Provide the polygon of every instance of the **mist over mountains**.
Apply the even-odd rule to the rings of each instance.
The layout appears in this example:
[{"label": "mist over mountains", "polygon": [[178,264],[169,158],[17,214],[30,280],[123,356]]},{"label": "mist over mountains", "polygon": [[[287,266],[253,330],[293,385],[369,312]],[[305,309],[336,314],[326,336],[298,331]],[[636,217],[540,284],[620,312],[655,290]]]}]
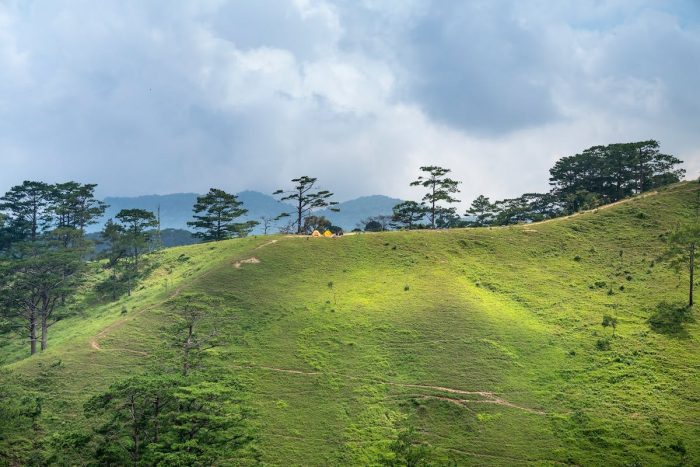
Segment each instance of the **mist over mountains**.
[{"label": "mist over mountains", "polygon": [[[103,200],[110,206],[97,224],[90,227],[89,232],[100,231],[108,219],[112,218],[122,209],[136,208],[149,210],[155,213],[160,207],[161,229],[179,229],[192,230],[187,225],[188,221],[192,220],[192,207],[196,200],[198,193],[176,193],[164,195],[149,195],[133,197],[107,197]],[[393,207],[402,200],[382,195],[371,195],[349,200],[338,204],[339,212],[333,212],[329,210],[318,210],[315,214],[327,217],[333,224],[341,227],[346,230],[352,230],[361,220],[371,216],[391,214]],[[279,201],[271,196],[260,192],[247,190],[236,194],[248,213],[240,220],[258,220],[262,217],[274,218],[283,212],[290,212],[291,205]],[[272,225],[270,233],[275,233],[285,220]],[[257,234],[263,233],[262,226],[258,225],[252,233]]]}]

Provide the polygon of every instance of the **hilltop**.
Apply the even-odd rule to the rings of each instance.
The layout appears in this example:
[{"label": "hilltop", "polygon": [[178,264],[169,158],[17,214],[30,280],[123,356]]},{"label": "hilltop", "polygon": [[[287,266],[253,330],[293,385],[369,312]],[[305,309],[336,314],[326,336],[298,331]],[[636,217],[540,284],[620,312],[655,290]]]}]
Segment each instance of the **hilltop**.
[{"label": "hilltop", "polygon": [[[662,302],[683,302],[685,278],[657,260],[673,227],[693,215],[692,203],[700,186],[688,181],[593,211],[539,223],[502,227],[348,235],[331,239],[294,236],[261,236],[167,249],[150,256],[151,271],[131,296],[106,302],[89,291],[106,274],[97,265],[75,316],[56,324],[48,351],[26,359],[23,342],[5,342],[2,351],[8,377],[27,390],[47,388],[40,421],[42,436],[59,439],[71,462],[85,461],[86,452],[71,449],[65,433],[85,434],[97,423],[84,415],[82,404],[117,380],[162,367],[163,330],[169,320],[163,302],[184,292],[200,292],[223,300],[225,344],[210,351],[203,364],[209,372],[234,376],[244,389],[251,412],[260,462],[272,465],[370,465],[380,463],[399,434],[412,425],[435,463],[514,465],[671,465],[700,463],[700,325],[691,321],[675,332],[661,332],[648,324]],[[26,434],[13,432],[0,439],[0,448],[27,449]],[[600,325],[606,314],[618,318],[615,334]]]}]

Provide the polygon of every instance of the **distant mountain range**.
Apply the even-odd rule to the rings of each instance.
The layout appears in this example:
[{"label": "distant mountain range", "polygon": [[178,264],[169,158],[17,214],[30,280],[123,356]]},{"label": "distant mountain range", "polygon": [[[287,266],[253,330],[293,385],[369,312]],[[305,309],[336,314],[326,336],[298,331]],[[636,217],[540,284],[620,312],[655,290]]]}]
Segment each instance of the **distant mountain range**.
[{"label": "distant mountain range", "polygon": [[[199,194],[193,193],[177,193],[165,195],[152,195],[133,197],[108,197],[103,200],[110,206],[97,224],[91,226],[90,231],[100,231],[108,219],[112,218],[122,209],[138,208],[156,212],[160,206],[161,229],[180,229],[191,230],[186,223],[192,219],[192,208]],[[352,230],[362,220],[371,216],[391,214],[393,207],[402,200],[381,195],[365,196],[344,202],[338,204],[339,212],[333,212],[329,210],[321,210],[314,214],[326,216],[333,224],[341,227],[345,230]],[[241,220],[259,220],[264,216],[273,218],[283,212],[290,212],[293,207],[288,204],[280,202],[271,196],[255,191],[243,191],[238,194],[239,200],[243,202],[243,207],[248,209],[248,214]],[[277,231],[282,221],[271,228],[273,233]],[[262,233],[262,227],[258,226],[253,233]]]}]

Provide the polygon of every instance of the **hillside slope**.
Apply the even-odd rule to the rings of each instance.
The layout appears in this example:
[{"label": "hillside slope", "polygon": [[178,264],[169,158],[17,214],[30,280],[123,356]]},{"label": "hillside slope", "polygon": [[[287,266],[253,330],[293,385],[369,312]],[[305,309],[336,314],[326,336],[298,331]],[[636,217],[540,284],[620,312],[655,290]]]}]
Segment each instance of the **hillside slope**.
[{"label": "hillside slope", "polygon": [[[160,252],[152,259],[157,266],[134,294],[113,303],[81,307],[81,316],[56,324],[49,351],[31,358],[19,359],[24,349],[11,342],[3,347],[7,369],[25,386],[49,388],[41,419],[48,433],[70,426],[91,427],[81,408],[85,400],[125,376],[158,368],[161,343],[158,331],[166,322],[162,301],[184,291],[197,291],[223,298],[228,318],[226,346],[212,350],[205,364],[212,370],[237,375],[249,395],[261,461],[270,465],[369,465],[378,463],[399,431],[413,425],[422,441],[431,444],[433,461],[474,465],[576,464],[581,465],[671,465],[700,463],[700,325],[689,322],[682,333],[666,334],[652,330],[647,321],[661,301],[683,302],[686,278],[655,260],[664,248],[663,236],[691,215],[698,184],[686,183],[612,207],[544,223],[500,228],[362,234],[330,239],[270,236],[175,248]],[[600,323],[606,313],[619,319],[614,338]],[[599,349],[597,341],[608,338],[610,349]]]}]

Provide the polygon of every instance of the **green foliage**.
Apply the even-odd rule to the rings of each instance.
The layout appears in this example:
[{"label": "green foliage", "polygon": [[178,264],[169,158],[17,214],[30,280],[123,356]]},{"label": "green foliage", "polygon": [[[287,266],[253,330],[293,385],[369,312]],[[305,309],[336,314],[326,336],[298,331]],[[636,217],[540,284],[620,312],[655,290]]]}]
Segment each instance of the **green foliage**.
[{"label": "green foliage", "polygon": [[605,328],[610,327],[612,327],[614,337],[615,333],[617,326],[618,321],[617,318],[609,315],[604,315],[602,321],[601,325]]},{"label": "green foliage", "polygon": [[405,201],[394,206],[393,213],[391,221],[394,228],[400,229],[402,228],[410,230],[421,226],[421,221],[425,220],[426,211],[424,206],[414,201]]},{"label": "green foliage", "polygon": [[675,167],[682,162],[673,156],[660,153],[658,141],[651,140],[640,142],[591,147],[579,154],[562,158],[550,170],[550,182],[553,186],[553,193],[564,202],[564,209],[568,214],[584,209],[590,209],[604,203],[617,201],[631,195],[679,181],[682,177],[685,171]]},{"label": "green foliage", "polygon": [[252,439],[246,427],[247,412],[241,407],[240,388],[235,381],[200,381],[170,376],[140,376],[126,379],[113,385],[105,392],[88,400],[84,406],[86,417],[99,417],[100,423],[95,429],[94,459],[104,464],[163,465],[210,465],[223,461],[229,462],[235,459],[238,451],[250,443]]},{"label": "green foliage", "polygon": [[[296,226],[296,233],[300,234],[303,233],[303,219],[314,211],[322,208],[329,207],[331,211],[337,212],[338,208],[334,207],[339,203],[329,200],[334,194],[327,190],[315,190],[317,178],[307,176],[303,176],[291,180],[295,185],[291,190],[285,191],[281,189],[274,192],[273,195],[280,195],[280,201],[290,201],[295,208],[295,218],[291,226]],[[279,215],[277,219],[291,216],[291,212],[284,212]]]},{"label": "green foliage", "polygon": [[676,229],[668,239],[668,247],[660,258],[666,260],[678,271],[687,267],[688,275],[688,306],[692,308],[694,296],[694,274],[697,264],[697,248],[700,243],[700,222],[697,211],[700,207],[698,204],[700,200],[696,199],[695,204],[696,212],[692,223],[684,225]]},{"label": "green foliage", "polygon": [[53,185],[50,189],[51,206],[50,209],[56,218],[57,227],[66,227],[76,229],[83,232],[87,226],[95,224],[99,218],[103,215],[108,206],[103,202],[96,199],[94,193],[94,189],[98,186],[95,184],[82,184],[72,181]]},{"label": "green foliage", "polygon": [[[645,141],[641,142],[591,147],[580,154],[560,158],[550,170],[550,183],[553,187],[549,193],[526,193],[519,197],[492,202],[482,195],[475,199],[466,214],[474,217],[473,226],[494,225],[509,225],[536,222],[599,207],[604,204],[618,201],[630,196],[677,182],[681,179],[685,171],[676,167],[682,162],[673,156],[660,153],[658,141]],[[641,211],[635,214],[638,219],[648,219],[650,215]]]},{"label": "green foliage", "polygon": [[50,206],[52,191],[52,186],[43,182],[25,181],[20,185],[12,187],[0,200],[0,211],[4,211],[9,214],[5,222],[9,237],[13,242],[28,239],[36,242],[43,229],[51,225],[51,211]]},{"label": "green foliage", "polygon": [[175,409],[164,413],[163,423],[166,428],[162,431],[161,438],[152,448],[153,452],[152,459],[159,465],[175,466],[212,465],[222,461],[231,462],[237,458],[241,450],[249,445],[253,439],[247,425],[248,412],[244,409],[238,385],[231,381],[203,381],[179,387],[172,395]]},{"label": "green foliage", "polygon": [[656,332],[675,334],[682,333],[684,329],[684,324],[694,321],[693,311],[691,307],[681,304],[667,302],[665,301],[658,304],[654,312],[649,318],[649,324]]},{"label": "green foliage", "polygon": [[409,427],[399,432],[397,439],[389,445],[390,456],[383,460],[382,464],[386,466],[399,467],[418,467],[431,465],[429,460],[431,456],[431,448],[429,444],[420,441],[414,427]]},{"label": "green foliage", "polygon": [[380,232],[384,230],[383,226],[382,225],[379,221],[375,220],[369,220],[365,225],[364,230],[367,232]]},{"label": "green foliage", "polygon": [[155,216],[152,212],[141,209],[123,209],[114,217],[120,224],[119,232],[121,237],[120,242],[122,241],[128,255],[132,258],[135,266],[136,272],[138,272],[138,260],[140,255],[147,251],[150,243],[151,235],[150,228],[157,226],[157,220]]},{"label": "green foliage", "polygon": [[596,349],[600,351],[607,351],[611,349],[611,343],[609,339],[607,338],[601,338],[603,339],[598,339],[596,342]]},{"label": "green foliage", "polygon": [[441,206],[440,203],[445,203],[450,204],[460,202],[451,195],[459,193],[458,185],[462,182],[451,179],[447,176],[452,170],[436,166],[424,166],[419,169],[425,174],[419,176],[415,181],[411,182],[410,186],[421,186],[428,189],[427,193],[422,197],[422,204],[425,208],[427,214],[432,228],[436,228],[440,218],[444,220],[451,218],[454,211]]},{"label": "green foliage", "polygon": [[186,223],[199,231],[194,235],[205,241],[218,241],[234,237],[244,237],[259,223],[255,221],[249,221],[241,223],[234,222],[234,220],[246,214],[248,210],[241,207],[243,203],[238,200],[237,196],[216,188],[210,188],[209,192],[203,196],[199,196],[193,208],[195,220]]},{"label": "green foliage", "polygon": [[483,195],[479,195],[471,204],[470,208],[467,211],[465,215],[472,216],[476,219],[470,224],[477,227],[489,224],[494,215],[495,209],[489,198]]},{"label": "green foliage", "polygon": [[222,301],[216,297],[210,297],[201,293],[186,292],[178,295],[165,303],[165,307],[171,311],[173,322],[166,334],[166,338],[170,340],[174,348],[181,351],[181,366],[183,376],[188,376],[191,370],[199,366],[204,352],[217,346],[219,337],[218,329],[221,328],[224,317],[221,311]]},{"label": "green foliage", "polygon": [[[0,465],[20,465],[28,463],[37,456],[37,450],[41,427],[39,423],[42,412],[42,397],[33,390],[22,386],[13,374],[0,368],[0,427]],[[8,436],[9,432],[16,435]]]}]

